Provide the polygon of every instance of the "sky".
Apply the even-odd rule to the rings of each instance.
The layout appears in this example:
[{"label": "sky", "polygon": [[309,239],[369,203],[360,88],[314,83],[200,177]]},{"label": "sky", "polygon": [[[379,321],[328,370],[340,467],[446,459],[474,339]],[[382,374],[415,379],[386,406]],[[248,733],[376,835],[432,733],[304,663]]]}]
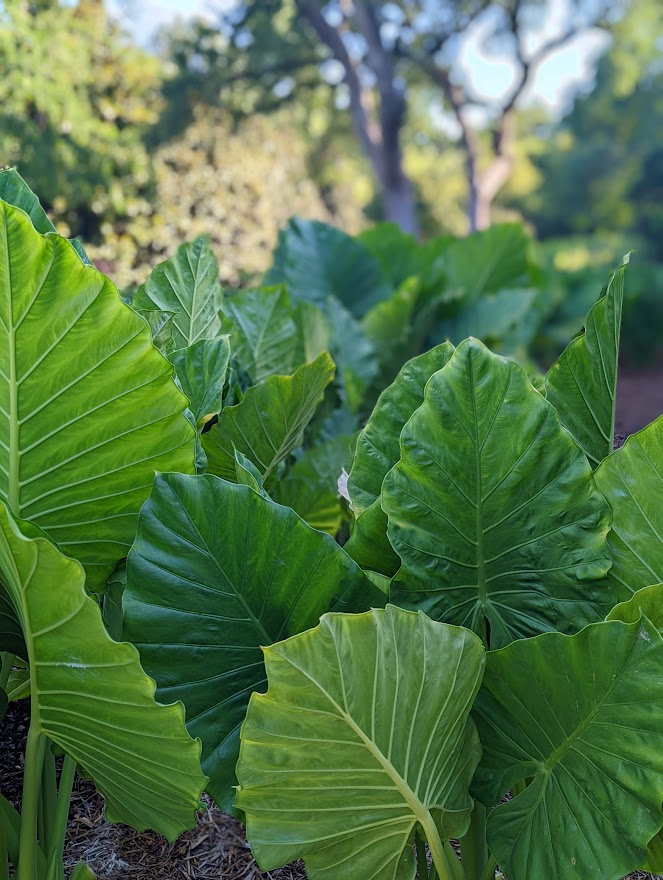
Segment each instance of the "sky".
[{"label": "sky", "polygon": [[[535,71],[522,102],[524,105],[540,104],[553,116],[561,115],[578,89],[591,83],[596,59],[606,47],[607,37],[603,32],[587,31],[551,54]],[[178,18],[207,17],[225,6],[232,6],[234,0],[106,0],[108,7],[124,24],[140,43],[148,46],[159,27],[171,23]],[[476,26],[465,36],[460,53],[460,64],[472,87],[477,93],[496,101],[508,93],[515,76],[515,69],[508,59],[491,55],[482,45],[482,30]],[[530,49],[535,50],[540,42],[551,39],[561,32],[568,8],[568,0],[549,0],[544,26],[530,39]]]}]

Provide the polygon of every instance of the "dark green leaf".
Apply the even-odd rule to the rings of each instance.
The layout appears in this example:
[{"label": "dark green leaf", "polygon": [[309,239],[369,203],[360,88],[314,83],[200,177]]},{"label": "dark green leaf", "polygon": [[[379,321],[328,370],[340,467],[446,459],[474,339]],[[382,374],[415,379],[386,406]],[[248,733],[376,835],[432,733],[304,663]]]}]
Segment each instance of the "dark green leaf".
[{"label": "dark green leaf", "polygon": [[181,388],[186,395],[197,426],[200,430],[212,417],[220,412],[222,407],[222,394],[228,368],[230,353],[230,345],[227,335],[213,339],[202,339],[185,348],[172,352],[168,358],[173,365]]},{"label": "dark green leaf", "polygon": [[381,597],[340,547],[328,536],[309,528],[294,512],[270,501],[248,487],[232,484],[210,475],[195,477],[173,474],[157,476],[152,496],[141,512],[137,538],[128,560],[128,584],[125,596],[125,636],[138,646],[146,671],[157,681],[160,700],[181,699],[186,705],[189,731],[203,740],[204,771],[210,776],[209,791],[222,809],[231,810],[239,733],[251,692],[266,683],[261,647],[315,625],[322,613],[335,607],[351,611],[367,608]]}]

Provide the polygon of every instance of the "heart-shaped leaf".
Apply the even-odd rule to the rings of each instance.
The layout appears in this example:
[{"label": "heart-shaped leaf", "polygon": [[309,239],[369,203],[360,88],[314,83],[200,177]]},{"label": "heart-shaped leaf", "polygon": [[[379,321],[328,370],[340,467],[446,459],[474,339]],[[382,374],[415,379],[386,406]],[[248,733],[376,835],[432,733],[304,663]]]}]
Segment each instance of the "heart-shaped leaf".
[{"label": "heart-shaped leaf", "polygon": [[476,795],[488,806],[496,805],[515,784],[531,779],[524,791],[490,812],[487,829],[488,844],[509,880],[597,878],[617,880],[644,863],[645,847],[663,823],[663,639],[650,622],[643,617],[634,624],[614,622],[592,624],[571,638],[553,632],[515,643],[489,654],[484,682],[473,711],[484,752],[475,780]]},{"label": "heart-shaped leaf", "polygon": [[274,376],[249,389],[240,404],[224,408],[217,423],[202,436],[202,444],[208,459],[208,471],[231,481],[235,481],[235,448],[247,456],[260,470],[266,483],[279,463],[301,444],[304,432],[334,375],[334,363],[326,352],[310,363],[302,365],[292,376]]},{"label": "heart-shaped leaf", "polygon": [[574,439],[561,426],[556,411],[533,387],[520,367],[489,352],[480,342],[470,339],[460,345],[446,367],[433,375],[426,386],[424,401],[401,431],[401,461],[387,474],[382,487],[382,506],[389,518],[388,537],[403,563],[393,584],[392,601],[425,611],[433,618],[468,626],[496,647],[548,630],[572,631],[603,617],[614,601],[603,580],[610,563],[606,542],[610,509],[595,486],[590,466]]},{"label": "heart-shaped leaf", "polygon": [[174,256],[156,266],[145,283],[137,291],[131,304],[135,310],[156,310],[172,314],[172,345],[175,350],[185,348],[200,340],[214,338],[222,334],[219,313],[223,300],[216,259],[207,240],[202,236],[195,241],[181,245]]},{"label": "heart-shaped leaf", "polygon": [[172,366],[153,348],[148,326],[121,301],[113,285],[95,269],[83,265],[67,241],[56,235],[39,235],[24,212],[0,201],[0,343],[0,494],[16,517],[36,523],[66,553],[84,563],[91,588],[102,586],[117,562],[125,556],[134,536],[138,510],[149,493],[155,469],[193,470],[193,431],[182,414],[186,401],[172,380]]},{"label": "heart-shaped leaf", "polygon": [[265,649],[269,688],[266,694],[253,694],[241,735],[242,741],[237,770],[240,785],[236,805],[246,813],[248,840],[261,867],[266,871],[302,856],[310,879],[345,880],[350,877],[377,880],[411,880],[414,876],[412,841],[417,829],[427,840],[439,878],[451,877],[448,858],[456,859],[446,840],[463,835],[468,826],[472,804],[468,788],[479,754],[476,732],[468,714],[482,678],[484,654],[480,641],[467,630],[433,622],[425,616],[390,607],[361,615],[325,615],[317,628]]},{"label": "heart-shaped leaf", "polygon": [[272,502],[249,487],[232,484],[211,475],[193,477],[171,474],[157,476],[151,497],[141,512],[137,537],[128,559],[128,581],[125,597],[125,636],[138,646],[144,666],[157,683],[159,698],[184,701],[189,731],[203,740],[203,768],[210,778],[208,790],[223,810],[232,810],[239,731],[251,692],[264,686],[265,674],[261,648],[316,624],[321,614],[335,607],[345,610],[365,609],[385,601],[333,539],[308,527],[293,511]]},{"label": "heart-shaped leaf", "polygon": [[84,572],[80,564],[61,555],[48,540],[24,538],[4,505],[0,503],[0,593],[13,607],[22,625],[30,671],[31,699],[31,730],[46,735],[87,770],[104,796],[110,821],[126,822],[139,830],[154,828],[171,840],[195,824],[195,812],[205,780],[200,771],[200,745],[185,732],[183,704],[164,706],[154,702],[154,684],[141,669],[137,651],[131,644],[114,642],[105,631],[98,604],[86,594]]},{"label": "heart-shaped leaf", "polygon": [[613,511],[612,524],[608,542],[613,561],[609,574],[610,580],[616,584],[621,598],[625,598],[640,588],[663,581],[663,415],[655,422],[628,438],[624,446],[605,458],[595,473],[596,484],[609,503]]},{"label": "heart-shaped leaf", "polygon": [[617,372],[624,285],[624,274],[628,257],[612,276],[605,295],[592,308],[587,316],[585,333],[573,340],[550,370],[546,378],[546,396],[558,411],[563,425],[573,434],[595,468],[613,449]]}]

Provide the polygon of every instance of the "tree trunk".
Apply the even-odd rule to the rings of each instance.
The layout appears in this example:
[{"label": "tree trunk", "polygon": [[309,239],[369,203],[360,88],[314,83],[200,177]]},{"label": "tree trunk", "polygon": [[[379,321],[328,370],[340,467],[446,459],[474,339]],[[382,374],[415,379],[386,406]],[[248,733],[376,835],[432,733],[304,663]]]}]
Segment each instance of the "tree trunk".
[{"label": "tree trunk", "polygon": [[414,188],[403,171],[399,179],[395,181],[381,181],[380,186],[383,199],[385,219],[395,223],[405,232],[419,238],[420,230]]}]

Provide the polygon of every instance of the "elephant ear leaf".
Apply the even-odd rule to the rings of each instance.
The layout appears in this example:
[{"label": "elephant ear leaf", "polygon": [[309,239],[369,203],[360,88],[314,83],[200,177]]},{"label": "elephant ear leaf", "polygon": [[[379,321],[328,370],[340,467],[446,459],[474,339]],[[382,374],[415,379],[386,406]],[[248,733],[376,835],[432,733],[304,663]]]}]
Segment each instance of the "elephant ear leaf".
[{"label": "elephant ear leaf", "polygon": [[612,527],[607,538],[613,561],[608,577],[617,587],[620,597],[624,599],[640,588],[663,581],[663,415],[655,422],[628,438],[625,444],[606,458],[594,473],[597,485],[613,510]]},{"label": "elephant ear leaf", "polygon": [[549,371],[545,382],[547,399],[556,407],[563,425],[570,431],[582,448],[594,468],[613,450],[617,374],[625,271],[629,256],[611,277],[606,294],[595,304],[587,315],[585,332],[572,341]]},{"label": "elephant ear leaf", "polygon": [[[48,217],[37,196],[29,187],[15,168],[0,170],[0,199],[7,203],[23,210],[29,217],[35,229],[41,234],[56,233],[56,228]],[[87,265],[92,265],[81,243],[78,239],[68,240],[83,263]]]},{"label": "elephant ear leaf", "polygon": [[488,351],[479,341],[470,339],[460,345],[446,367],[433,375],[426,386],[424,401],[404,427],[401,436],[401,459],[383,481],[382,506],[389,518],[388,537],[403,564],[392,584],[391,600],[406,607],[424,610],[429,616],[471,628],[496,648],[518,639],[561,628],[570,633],[604,616],[614,602],[604,578],[610,563],[606,541],[610,508],[595,486],[591,469],[579,446],[561,426],[555,409],[535,390],[520,367]]},{"label": "elephant ear leaf", "polygon": [[114,286],[94,268],[83,265],[67,242],[55,234],[40,236],[24,212],[0,201],[0,335],[0,471],[0,495],[17,518],[33,522],[68,555],[84,563],[91,588],[101,587],[133,541],[138,510],[149,493],[155,469],[191,471],[193,467],[194,432],[182,414],[187,402],[172,380],[172,368],[152,344],[149,326],[121,301]]},{"label": "elephant ear leaf", "polygon": [[[488,655],[486,674],[473,710],[484,752],[474,782],[474,793],[486,806],[495,806],[514,785],[531,780],[522,792],[490,812],[487,827],[488,845],[509,880],[550,877],[567,880],[583,877],[617,880],[644,863],[646,846],[662,826],[663,754],[660,743],[663,720],[663,639],[649,620],[642,618],[631,625],[617,621],[593,624],[571,637],[550,633],[517,642]],[[565,831],[551,837],[551,828]]]},{"label": "elephant ear leaf", "polygon": [[348,478],[348,489],[357,521],[351,538],[345,550],[363,567],[392,577],[400,567],[400,561],[387,539],[387,518],[381,507],[382,484],[387,474],[400,458],[400,433],[409,418],[424,400],[424,388],[429,378],[448,363],[455,349],[450,343],[444,343],[405,364],[392,384],[382,392],[368,421],[358,438],[353,465]]},{"label": "elephant ear leaf", "polygon": [[323,353],[311,363],[303,364],[292,376],[272,376],[261,383],[248,389],[241,403],[223,408],[217,423],[202,436],[202,444],[208,459],[208,471],[231,481],[236,479],[235,450],[244,454],[258,467],[268,488],[268,481],[277,466],[302,442],[304,431],[321,401],[326,387],[334,377],[334,364],[329,354]]},{"label": "elephant ear leaf", "polygon": [[4,504],[0,504],[0,595],[12,605],[22,627],[30,673],[32,709],[31,730],[45,735],[88,771],[106,800],[108,820],[127,823],[139,830],[153,828],[171,840],[195,824],[196,807],[205,781],[200,770],[200,744],[190,738],[185,728],[183,705],[161,706],[154,701],[154,684],[141,669],[137,650],[131,644],[114,642],[104,629],[99,606],[85,591],[83,568],[74,560],[62,556],[50,542],[42,538],[28,539],[22,534]]},{"label": "elephant ear leaf", "polygon": [[173,315],[171,343],[174,350],[185,348],[202,339],[211,339],[221,335],[221,322],[219,313],[223,300],[216,259],[207,240],[202,236],[195,241],[181,245],[174,256],[158,265],[136,293],[131,306],[138,311],[158,310]]},{"label": "elephant ear leaf", "polygon": [[202,339],[185,348],[170,353],[168,357],[174,368],[181,387],[189,400],[190,408],[198,428],[201,429],[212,417],[220,412],[222,407],[222,394],[227,374],[230,355],[230,345],[227,337],[219,337],[214,339]]},{"label": "elephant ear leaf", "polygon": [[355,611],[384,603],[384,599],[331,537],[310,528],[291,510],[274,503],[249,486],[230,483],[211,475],[192,477],[172,474],[158,476],[151,496],[141,513],[137,537],[128,559],[128,583],[124,596],[125,636],[138,646],[146,671],[157,681],[159,697],[184,701],[189,731],[203,740],[203,768],[210,778],[208,790],[223,810],[232,811],[239,732],[251,692],[264,686],[265,676],[262,647],[316,625],[321,614],[332,609]]},{"label": "elephant ear leaf", "polygon": [[246,813],[248,841],[261,867],[267,871],[301,856],[311,880],[369,877],[379,880],[410,880],[414,875],[412,842],[416,831],[426,839],[439,877],[452,877],[448,857],[456,861],[447,839],[459,837],[467,830],[472,804],[468,788],[479,754],[476,732],[468,713],[481,681],[485,655],[480,641],[467,630],[433,622],[424,616],[390,606],[361,615],[325,615],[317,628],[270,647],[265,652],[269,688],[266,694],[253,694],[241,735],[242,742],[237,769],[239,783],[237,806]]}]

